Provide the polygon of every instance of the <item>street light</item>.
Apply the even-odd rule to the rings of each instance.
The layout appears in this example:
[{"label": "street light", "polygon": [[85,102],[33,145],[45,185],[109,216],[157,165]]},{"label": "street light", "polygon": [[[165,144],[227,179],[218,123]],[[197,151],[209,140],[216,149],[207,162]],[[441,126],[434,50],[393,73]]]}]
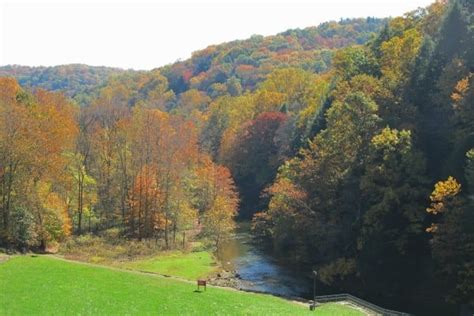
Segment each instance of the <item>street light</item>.
[{"label": "street light", "polygon": [[313,270],[313,276],[314,280],[313,285],[313,303],[314,304],[310,305],[310,310],[315,310],[316,306],[316,285],[317,271]]}]

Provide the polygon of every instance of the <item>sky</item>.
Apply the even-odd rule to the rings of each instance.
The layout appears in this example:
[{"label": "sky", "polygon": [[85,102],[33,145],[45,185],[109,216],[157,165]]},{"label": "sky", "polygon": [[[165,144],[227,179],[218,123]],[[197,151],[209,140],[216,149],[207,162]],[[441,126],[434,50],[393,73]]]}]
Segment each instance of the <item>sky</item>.
[{"label": "sky", "polygon": [[429,5],[435,0],[311,0],[304,1],[254,0],[244,0],[237,2],[233,0],[207,1],[160,0],[137,1],[87,0],[80,2],[76,0],[48,1],[0,0],[0,65],[16,64],[32,66],[49,66],[73,63],[147,70],[191,57],[191,52],[216,44],[237,39],[245,39],[255,34],[271,35],[293,28],[301,28],[317,25],[326,21],[354,17],[378,17],[399,16],[406,12]]}]

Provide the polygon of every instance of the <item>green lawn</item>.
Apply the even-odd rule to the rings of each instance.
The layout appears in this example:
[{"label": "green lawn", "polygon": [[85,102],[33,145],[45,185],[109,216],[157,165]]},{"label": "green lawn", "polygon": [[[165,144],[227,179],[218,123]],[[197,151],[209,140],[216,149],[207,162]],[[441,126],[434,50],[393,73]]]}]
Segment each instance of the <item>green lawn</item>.
[{"label": "green lawn", "polygon": [[209,287],[206,292],[195,292],[195,284],[157,276],[69,262],[49,257],[32,257],[22,256],[13,258],[0,264],[0,315],[126,315],[301,315],[362,315],[359,311],[339,305],[333,304],[322,305],[315,314],[302,306],[274,297]]},{"label": "green lawn", "polygon": [[197,279],[201,277],[204,278],[217,269],[212,254],[207,251],[192,252],[186,253],[175,251],[160,254],[160,255],[152,258],[125,263],[122,267],[143,271],[151,272],[168,275],[181,277],[192,280]]}]

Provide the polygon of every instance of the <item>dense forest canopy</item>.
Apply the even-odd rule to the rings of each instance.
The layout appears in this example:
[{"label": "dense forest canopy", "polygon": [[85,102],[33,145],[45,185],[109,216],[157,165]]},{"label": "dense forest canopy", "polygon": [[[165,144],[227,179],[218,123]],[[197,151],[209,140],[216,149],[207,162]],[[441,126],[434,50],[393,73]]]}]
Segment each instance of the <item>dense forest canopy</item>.
[{"label": "dense forest canopy", "polygon": [[97,67],[79,64],[66,65],[50,67],[32,67],[16,65],[0,66],[0,76],[8,76],[16,78],[20,85],[27,88],[41,88],[50,91],[55,91],[62,92],[67,96],[72,98],[83,105],[87,104],[100,86],[106,83],[110,76],[122,74],[126,72],[131,72],[131,70],[126,71],[118,68],[102,67]]},{"label": "dense forest canopy", "polygon": [[347,19],[336,22],[328,22],[315,27],[289,30],[274,36],[263,37],[256,34],[249,39],[236,41],[207,47],[206,49],[195,52],[190,59],[164,67],[160,70],[167,77],[171,89],[177,94],[190,89],[195,89],[206,92],[210,97],[217,97],[224,94],[236,95],[240,89],[253,90],[271,72],[276,68],[296,67],[307,71],[319,73],[327,71],[330,67],[333,54],[336,49],[354,44],[364,44],[382,28],[387,19],[368,18],[366,19]]},{"label": "dense forest canopy", "polygon": [[217,247],[232,229],[236,217],[251,219],[255,239],[285,258],[286,263],[310,266],[319,271],[319,284],[332,291],[350,292],[386,306],[423,314],[447,314],[474,302],[474,65],[474,4],[469,0],[441,1],[393,19],[353,19],[324,23],[319,26],[217,45],[195,52],[190,59],[145,72],[124,72],[103,68],[72,71],[72,76],[47,68],[37,72],[14,67],[3,67],[0,74],[15,76],[24,87],[60,90],[77,101],[40,89],[30,92],[11,78],[0,78],[0,177],[1,243],[17,247],[44,247],[47,242],[59,241],[69,235],[118,228],[128,238],[156,238],[170,248],[192,228],[201,228]]}]

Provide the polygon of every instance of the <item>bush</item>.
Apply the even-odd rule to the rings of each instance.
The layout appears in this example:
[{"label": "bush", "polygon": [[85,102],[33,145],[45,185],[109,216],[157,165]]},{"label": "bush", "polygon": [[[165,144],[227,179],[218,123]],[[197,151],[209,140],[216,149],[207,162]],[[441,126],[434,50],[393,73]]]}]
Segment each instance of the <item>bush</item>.
[{"label": "bush", "polygon": [[61,245],[60,252],[68,258],[94,263],[108,263],[112,264],[118,261],[127,261],[135,258],[152,256],[164,249],[164,245],[154,240],[144,240],[140,241],[134,240],[129,240],[120,236],[120,230],[116,229],[109,229],[101,234],[101,236],[96,236],[88,234],[75,237],[69,239]]},{"label": "bush", "polygon": [[11,222],[12,224],[12,231],[10,236],[12,244],[20,249],[24,249],[34,245],[38,242],[38,238],[37,234],[35,230],[35,223],[33,215],[24,208],[22,207],[17,207],[14,212],[12,212]]},{"label": "bush", "polygon": [[111,228],[102,232],[101,235],[103,237],[109,242],[113,242],[120,241],[121,236],[122,238],[122,233],[120,229],[118,228]]}]

